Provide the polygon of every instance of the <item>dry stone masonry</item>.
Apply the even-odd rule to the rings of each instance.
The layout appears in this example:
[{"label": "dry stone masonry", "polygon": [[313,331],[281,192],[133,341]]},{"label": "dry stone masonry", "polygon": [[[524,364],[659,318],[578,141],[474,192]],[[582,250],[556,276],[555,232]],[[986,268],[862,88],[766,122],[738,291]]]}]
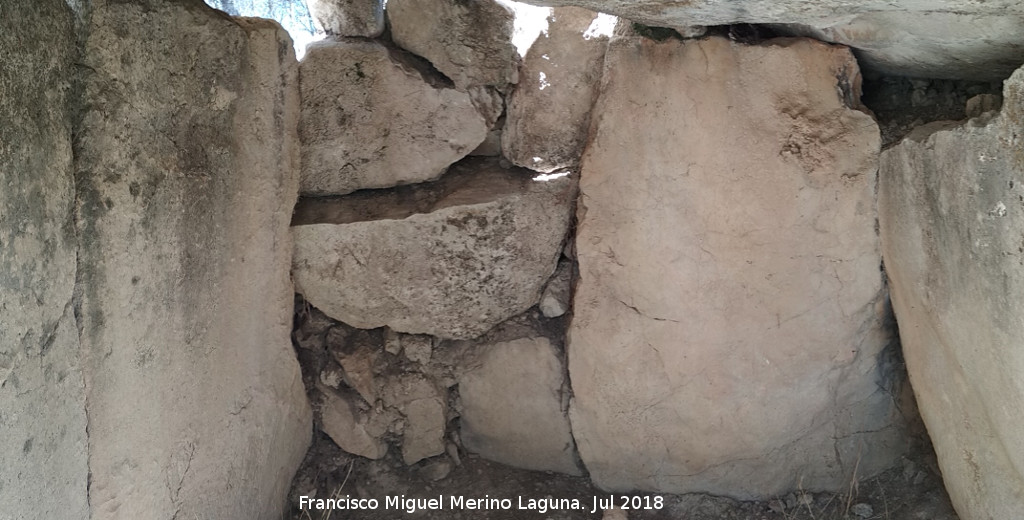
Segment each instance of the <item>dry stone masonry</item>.
[{"label": "dry stone masonry", "polygon": [[879,213],[885,262],[892,284],[892,295],[908,371],[951,498],[963,519],[1014,518],[1024,517],[1024,416],[1020,413],[1024,399],[1024,352],[1020,347],[1024,331],[1021,315],[1024,291],[1024,147],[1024,70],[1018,70],[1005,84],[1002,111],[987,111],[968,121],[937,123],[920,127],[898,145],[881,154]]},{"label": "dry stone masonry", "polygon": [[[915,405],[904,378],[902,352],[953,503],[964,520],[1024,518],[1024,441],[1020,301],[1024,288],[1024,68],[995,89],[1024,59],[1024,8],[1012,0],[814,1],[529,0],[547,6],[547,27],[520,58],[524,6],[486,0],[208,0],[231,13],[268,13],[321,38],[299,63],[286,32],[273,21],[229,16],[197,0],[0,0],[0,518],[277,520],[300,494],[322,498],[341,489],[314,475],[368,467],[404,471],[433,486],[472,456],[531,470],[586,476],[603,491],[720,494],[742,499],[777,497],[773,511],[809,505],[802,490],[837,493],[898,463],[911,444]],[[871,85],[872,111],[861,104],[861,68],[880,78]],[[879,511],[859,502],[848,511],[867,518]],[[965,116],[970,120],[925,124],[925,118]],[[346,493],[366,493],[356,478]]]}]

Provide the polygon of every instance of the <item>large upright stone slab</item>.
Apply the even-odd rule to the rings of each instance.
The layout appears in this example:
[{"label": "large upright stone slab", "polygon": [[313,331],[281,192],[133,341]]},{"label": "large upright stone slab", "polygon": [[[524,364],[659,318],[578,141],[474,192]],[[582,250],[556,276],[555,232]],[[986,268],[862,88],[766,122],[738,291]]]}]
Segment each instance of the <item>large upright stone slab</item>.
[{"label": "large upright stone slab", "polygon": [[870,117],[847,106],[860,95],[858,67],[849,50],[803,39],[774,40],[759,46],[744,46],[722,38],[684,41],[624,38],[610,44],[602,90],[593,115],[596,121],[582,164],[576,250],[580,268],[568,345],[570,378],[575,396],[570,415],[580,455],[595,482],[605,489],[711,493],[747,499],[778,494],[796,488],[833,491],[848,485],[855,468],[858,476],[869,476],[897,460],[903,446],[893,398],[887,393],[883,349],[895,341],[885,324],[885,298],[874,212],[879,131]]},{"label": "large upright stone slab", "polygon": [[859,57],[871,69],[888,74],[953,79],[1002,80],[1024,61],[1021,48],[1024,43],[1024,4],[1016,0],[863,0],[856,2],[841,0],[821,0],[810,2],[799,0],[601,0],[524,0],[532,4],[552,6],[577,6],[617,15],[636,22],[661,27],[685,28],[690,26],[723,25],[740,23],[769,24],[786,33],[807,35],[859,49]]},{"label": "large upright stone slab", "polygon": [[294,274],[297,289],[306,300],[332,318],[359,328],[387,327],[402,332],[464,339],[476,337],[503,321],[535,305],[548,278],[553,274],[570,223],[576,179],[532,180],[527,170],[504,170],[493,160],[471,159],[456,165],[440,181],[385,191],[356,193],[336,199],[302,201],[296,210]]},{"label": "large upright stone slab", "polygon": [[296,64],[288,36],[274,21],[230,18],[195,1],[155,1],[94,3],[86,49],[85,106],[76,161],[80,249],[80,329],[85,358],[89,421],[90,502],[94,520],[121,518],[172,518],[276,519],[281,516],[290,481],[311,439],[311,414],[290,340],[293,296],[288,270],[292,246],[288,225],[297,192],[298,173]]},{"label": "large upright stone slab", "polygon": [[493,0],[390,0],[385,8],[394,42],[403,48],[430,61],[433,66],[452,80],[457,88],[464,89],[474,86],[488,85],[502,88],[517,81],[518,52],[512,42],[514,14],[510,9]]},{"label": "large upright stone slab", "polygon": [[590,121],[590,112],[599,88],[605,50],[608,42],[608,35],[591,34],[590,30],[598,16],[596,12],[574,8],[557,8],[548,18],[548,30],[540,35],[525,55],[520,71],[520,81],[510,95],[502,139],[503,155],[517,165],[545,172],[577,166],[585,144]]},{"label": "large upright stone slab", "polygon": [[6,0],[0,4],[0,516],[12,519],[63,518],[78,520],[88,519],[85,394],[80,366],[79,344],[72,304],[76,267],[76,245],[73,220],[74,200],[70,85],[74,71],[75,43],[72,14],[63,0]]},{"label": "large upright stone slab", "polygon": [[301,67],[302,118],[300,128],[302,144],[302,194],[316,196],[346,194],[360,189],[381,188],[436,179],[451,165],[474,150],[487,136],[489,120],[478,109],[469,93],[428,83],[418,71],[400,60],[395,52],[376,42],[358,41],[324,41],[311,46]]},{"label": "large upright stone slab", "polygon": [[1024,241],[1024,70],[1018,70],[1005,84],[1002,112],[987,114],[962,124],[940,122],[917,129],[901,143],[881,154],[879,213],[884,257],[909,376],[937,456],[947,490],[961,519],[1024,518],[1024,353]]}]

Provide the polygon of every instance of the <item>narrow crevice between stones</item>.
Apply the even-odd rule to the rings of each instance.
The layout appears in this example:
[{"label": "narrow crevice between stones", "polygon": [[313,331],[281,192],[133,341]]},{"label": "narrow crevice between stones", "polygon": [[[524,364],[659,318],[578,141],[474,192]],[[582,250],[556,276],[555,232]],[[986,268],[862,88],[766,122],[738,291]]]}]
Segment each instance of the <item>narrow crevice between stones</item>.
[{"label": "narrow crevice between stones", "polygon": [[926,79],[897,76],[864,77],[862,101],[872,112],[880,128],[883,150],[896,144],[916,128],[936,121],[961,121],[990,110],[998,109],[1001,102],[1002,81],[989,82],[960,80]]},{"label": "narrow crevice between stones", "polygon": [[503,168],[495,158],[469,157],[450,167],[447,173],[435,181],[399,186],[391,188],[361,190],[341,196],[323,197],[303,197],[298,200],[291,225],[296,226],[325,223],[341,224],[384,219],[400,220],[416,214],[429,213],[454,206],[489,203],[509,195],[528,191],[533,181],[533,172],[522,168]]}]

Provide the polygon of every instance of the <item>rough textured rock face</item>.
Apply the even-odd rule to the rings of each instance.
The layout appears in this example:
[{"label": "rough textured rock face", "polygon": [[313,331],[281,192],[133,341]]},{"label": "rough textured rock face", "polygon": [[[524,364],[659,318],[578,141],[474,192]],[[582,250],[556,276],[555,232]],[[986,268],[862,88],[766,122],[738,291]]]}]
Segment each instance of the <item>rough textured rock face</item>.
[{"label": "rough textured rock face", "polygon": [[614,490],[643,489],[670,492],[703,492],[745,498],[773,495],[796,488],[827,490],[847,486],[855,465],[859,476],[871,475],[895,461],[903,447],[881,353],[894,339],[884,323],[885,299],[874,213],[879,133],[871,117],[847,107],[843,98],[857,99],[859,73],[850,51],[803,39],[774,40],[759,46],[743,46],[721,38],[685,42],[623,38],[610,44],[602,89],[593,117],[597,120],[582,165],[576,248],[580,271],[569,335],[569,371],[575,398],[570,417],[581,458],[598,486]]},{"label": "rough textured rock face", "polygon": [[85,107],[76,159],[80,256],[80,325],[89,407],[90,501],[93,519],[158,517],[248,519],[279,519],[291,478],[308,445],[311,429],[309,408],[290,341],[293,295],[288,273],[291,244],[288,224],[298,185],[296,66],[287,34],[273,21],[230,19],[197,2],[95,2],[86,49]]},{"label": "rough textured rock face", "polygon": [[340,396],[332,390],[321,388],[324,399],[321,409],[322,430],[340,447],[347,452],[371,459],[380,459],[387,453],[387,444],[367,431],[367,419],[365,415],[357,412],[350,401]]},{"label": "rough textured rock face", "polygon": [[301,202],[296,210],[293,273],[297,289],[313,305],[336,320],[361,328],[389,327],[400,332],[434,335],[445,338],[472,338],[537,303],[547,278],[554,272],[569,224],[576,179],[562,178],[546,182],[532,180],[527,171],[502,169],[494,161],[473,159],[452,168],[440,181],[428,185],[404,187],[382,193],[358,193],[337,199]]},{"label": "rough textured rock face", "polygon": [[501,88],[517,81],[518,54],[512,42],[514,14],[509,9],[492,0],[389,0],[386,11],[394,42],[403,48],[430,61],[434,67],[453,81],[459,89],[482,85],[489,85]]},{"label": "rough textured rock face", "polygon": [[80,366],[79,344],[72,306],[76,261],[76,248],[73,219],[74,197],[71,142],[71,109],[68,92],[75,52],[72,13],[62,0],[13,0],[0,3],[0,109],[0,324],[0,512],[11,519],[52,518],[84,519],[88,517],[85,394]]},{"label": "rough textured rock face", "polygon": [[428,378],[420,374],[406,374],[388,381],[385,387],[382,400],[384,406],[399,410],[404,418],[404,427],[402,432],[401,449],[404,462],[409,466],[425,458],[442,454],[445,450],[444,438],[446,423],[446,403],[440,391]]},{"label": "rough textured rock face", "polygon": [[462,406],[461,439],[468,450],[478,453],[486,458],[514,466],[541,471],[554,471],[576,475],[580,474],[567,415],[562,406],[564,368],[554,347],[546,337],[508,341],[486,346],[478,366],[467,371],[458,382]]},{"label": "rough textured rock face", "polygon": [[1024,70],[1017,71],[1005,84],[1003,107],[998,115],[990,113],[961,125],[936,123],[917,129],[900,144],[881,154],[879,208],[884,256],[909,375],[952,502],[962,518],[1024,518],[1024,417],[1019,413],[1024,403],[1021,375],[1024,371],[1024,325],[1020,317],[1024,302],[1024,246],[1020,243],[1024,225],[1024,155],[1020,152],[1024,118]]},{"label": "rough textured rock face", "polygon": [[315,23],[327,34],[350,37],[366,37],[371,38],[379,36],[384,30],[384,17],[383,2],[379,0],[306,0],[311,15]]},{"label": "rough textured rock face", "polygon": [[546,35],[541,34],[527,53],[520,69],[520,81],[510,96],[502,141],[504,156],[515,164],[544,172],[548,172],[577,165],[587,137],[591,109],[600,83],[604,54],[608,41],[608,37],[587,34],[598,13],[577,8],[561,8],[553,10]]},{"label": "rough textured rock face", "polygon": [[829,1],[810,2],[769,0],[743,0],[739,1],[703,0],[683,2],[663,0],[525,0],[531,4],[554,6],[579,6],[620,16],[649,25],[685,29],[691,26],[720,25],[739,23],[768,24],[785,24],[779,29],[856,47],[868,67],[888,74],[957,79],[1003,79],[1024,61],[1020,49],[1024,42],[1024,5],[1016,0],[999,0],[984,2],[953,0],[922,1],[916,0],[871,0],[859,2]]},{"label": "rough textured rock face", "polygon": [[377,42],[322,42],[311,46],[301,66],[302,114],[300,133],[302,144],[302,193],[310,195],[337,195],[368,188],[380,188],[435,179],[451,164],[465,156],[483,142],[489,127],[487,120],[475,106],[470,94],[452,89],[432,86],[416,70],[396,60],[388,49]]},{"label": "rough textured rock face", "polygon": [[545,317],[552,318],[562,316],[568,311],[571,304],[573,264],[563,259],[559,264],[554,274],[545,287],[538,305],[540,311]]}]

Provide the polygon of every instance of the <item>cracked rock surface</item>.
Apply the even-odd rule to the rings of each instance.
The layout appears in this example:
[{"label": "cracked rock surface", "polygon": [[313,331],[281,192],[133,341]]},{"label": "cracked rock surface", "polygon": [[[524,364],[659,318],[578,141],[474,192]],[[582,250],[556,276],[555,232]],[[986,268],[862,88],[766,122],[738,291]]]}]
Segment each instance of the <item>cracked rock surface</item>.
[{"label": "cracked rock surface", "polygon": [[859,73],[850,50],[801,39],[779,39],[751,47],[715,37],[699,41],[617,39],[609,45],[604,83],[593,115],[596,123],[583,159],[576,250],[580,271],[568,336],[569,370],[574,397],[570,415],[579,453],[596,485],[606,489],[712,493],[746,499],[769,496],[798,488],[834,490],[847,485],[855,464],[861,476],[887,468],[905,446],[884,349],[895,341],[887,310],[874,212],[879,131],[870,117],[846,105],[858,97]]}]

